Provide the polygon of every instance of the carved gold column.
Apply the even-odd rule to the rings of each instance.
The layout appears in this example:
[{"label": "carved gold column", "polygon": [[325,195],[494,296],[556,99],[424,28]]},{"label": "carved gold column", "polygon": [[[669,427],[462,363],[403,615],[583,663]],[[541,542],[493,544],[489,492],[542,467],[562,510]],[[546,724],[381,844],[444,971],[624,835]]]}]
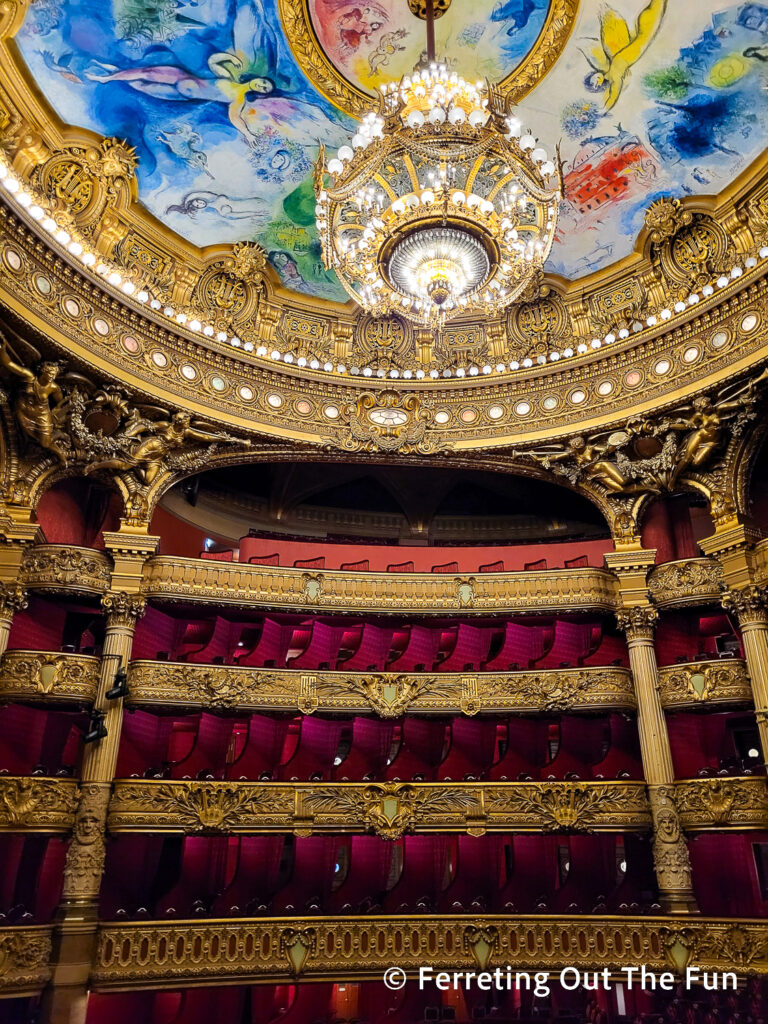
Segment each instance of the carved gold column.
[{"label": "carved gold column", "polygon": [[659,692],[658,673],[654,642],[655,625],[659,613],[648,601],[646,580],[648,572],[655,562],[655,551],[635,550],[606,555],[606,561],[618,576],[621,608],[617,613],[618,625],[625,631],[638,708],[638,728],[645,779],[647,783],[652,814],[654,835],[653,846],[655,868],[662,906],[668,914],[690,914],[698,912],[687,845],[680,824],[674,797],[674,771],[665,718]]},{"label": "carved gold column", "polygon": [[764,587],[755,586],[754,543],[760,538],[758,533],[741,524],[727,524],[718,528],[716,534],[699,542],[703,550],[718,560],[722,568],[725,589],[722,598],[724,608],[736,616],[742,634],[745,658],[750,679],[764,763],[768,761],[768,598]]},{"label": "carved gold column", "polygon": [[113,686],[117,671],[128,664],[136,623],[145,610],[145,600],[140,594],[144,561],[155,549],[158,538],[128,533],[104,533],[105,545],[113,559],[110,591],[101,599],[106,618],[99,690],[93,709],[103,712],[107,735],[86,747],[83,758],[80,799],[66,861],[63,892],[54,939],[52,981],[44,994],[41,1019],[48,1024],[84,1024],[87,1004],[88,980],[91,970],[98,917],[98,897],[104,867],[107,812],[117,760],[123,713],[123,699],[107,700],[106,693]]},{"label": "carved gold column", "polygon": [[3,516],[0,520],[0,657],[5,653],[13,618],[16,612],[24,609],[27,604],[27,593],[21,583],[21,569],[25,549],[41,537],[39,526],[26,522],[17,522],[9,516]]}]

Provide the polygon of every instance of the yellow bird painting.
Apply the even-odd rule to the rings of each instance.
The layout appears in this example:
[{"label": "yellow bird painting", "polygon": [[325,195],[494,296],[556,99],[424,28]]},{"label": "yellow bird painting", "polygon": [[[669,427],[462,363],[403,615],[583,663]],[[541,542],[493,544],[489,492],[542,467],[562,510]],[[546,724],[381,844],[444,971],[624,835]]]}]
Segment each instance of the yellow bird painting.
[{"label": "yellow bird painting", "polygon": [[612,109],[618,100],[625,82],[633,66],[645,52],[657,34],[667,8],[667,0],[651,0],[637,16],[633,32],[622,15],[607,7],[600,15],[600,44],[592,47],[589,52],[584,54],[593,71],[584,79],[587,88],[594,92],[604,92],[606,109]]}]

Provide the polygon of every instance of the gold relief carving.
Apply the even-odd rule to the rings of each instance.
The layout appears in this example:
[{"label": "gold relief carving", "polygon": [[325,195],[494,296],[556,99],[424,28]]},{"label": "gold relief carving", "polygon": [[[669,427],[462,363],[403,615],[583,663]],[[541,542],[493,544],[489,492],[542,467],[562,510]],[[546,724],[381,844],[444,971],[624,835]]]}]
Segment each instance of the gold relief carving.
[{"label": "gold relief carving", "polygon": [[722,568],[716,560],[708,558],[693,559],[665,563],[654,568],[651,572],[648,582],[648,588],[652,598],[657,605],[672,606],[676,604],[690,605],[693,598],[700,601],[709,601],[720,598],[723,578]]},{"label": "gold relief carving", "polygon": [[339,440],[332,438],[326,439],[326,444],[350,452],[375,452],[430,455],[450,452],[453,446],[450,442],[429,436],[434,424],[434,416],[431,403],[422,401],[417,394],[404,394],[393,389],[387,389],[375,393],[367,392],[361,394],[355,402],[345,405],[341,411],[340,423],[346,430]]},{"label": "gold relief carving", "polygon": [[159,249],[153,246],[134,231],[130,231],[121,240],[115,253],[116,259],[127,268],[134,268],[141,274],[148,275],[156,282],[163,282],[166,286],[170,284],[171,270],[171,259]]},{"label": "gold relief carving", "polygon": [[51,929],[47,927],[14,927],[0,928],[0,991],[4,996],[33,994],[43,988],[50,978],[51,972],[49,965],[51,957]]},{"label": "gold relief carving", "polygon": [[0,831],[33,831],[52,832],[67,831],[72,827],[77,803],[77,783],[73,780],[55,779],[37,776],[27,777],[0,776]]},{"label": "gold relief carving", "polygon": [[671,240],[682,228],[690,225],[693,220],[693,213],[683,208],[680,199],[665,197],[653,202],[645,212],[645,225],[650,233],[650,240],[656,245],[661,245],[665,242]]},{"label": "gold relief carving", "polygon": [[470,608],[474,607],[476,581],[474,577],[456,578],[456,592],[459,608]]},{"label": "gold relief carving", "polygon": [[671,786],[648,786],[648,795],[652,811],[654,832],[653,854],[656,873],[660,889],[667,893],[692,893],[692,874],[688,850],[682,831],[675,800],[675,788]]},{"label": "gold relief carving", "polygon": [[658,669],[659,691],[663,706],[667,709],[679,708],[683,709],[699,702],[749,704],[753,698],[744,660],[736,659],[725,659],[711,662],[698,662],[662,667]]},{"label": "gold relief carving", "polygon": [[285,954],[298,932],[304,945],[314,952],[302,962],[302,976],[308,979],[356,980],[381,977],[397,949],[397,965],[414,976],[425,963],[439,970],[476,970],[480,962],[514,963],[516,969],[558,972],[566,967],[615,971],[643,965],[656,972],[677,968],[681,972],[689,962],[706,971],[724,971],[742,967],[757,973],[768,973],[768,926],[765,922],[695,918],[682,923],[675,917],[487,915],[458,915],[319,917],[289,920],[257,919],[133,922],[100,925],[92,982],[99,992],[144,983],[157,987],[287,980],[296,970]]},{"label": "gold relief carving", "polygon": [[300,929],[288,928],[280,934],[280,951],[287,959],[291,973],[296,976],[302,973],[309,957],[316,952],[317,939],[316,929],[311,927],[305,927]]},{"label": "gold relief carving", "polygon": [[387,367],[408,355],[412,351],[414,333],[411,325],[401,317],[395,315],[376,317],[366,314],[358,318],[355,331],[355,349],[359,351],[365,363],[371,362],[375,366]]},{"label": "gold relief carving", "polygon": [[766,622],[768,618],[768,598],[764,587],[750,585],[741,589],[728,589],[721,595],[721,603],[725,609],[736,614],[741,625]]},{"label": "gold relief carving", "polygon": [[224,314],[228,314],[236,318],[244,309],[248,300],[248,294],[244,282],[225,270],[214,267],[205,273],[200,280],[197,293],[204,309],[215,317]]},{"label": "gold relief carving", "polygon": [[313,574],[306,572],[301,576],[302,585],[301,596],[304,602],[310,605],[318,605],[322,600],[324,574],[320,573]]},{"label": "gold relief carving", "polygon": [[107,627],[122,626],[132,627],[138,618],[142,617],[146,609],[146,602],[145,597],[121,591],[114,591],[104,595],[101,600],[102,609],[107,617]]},{"label": "gold relief carving", "polygon": [[659,614],[655,608],[648,606],[637,606],[632,608],[622,609],[616,612],[616,617],[619,628],[626,632],[628,641],[639,639],[648,640],[653,640],[654,633]]},{"label": "gold relief carving", "polygon": [[[188,601],[252,607],[262,604],[277,607],[302,609],[307,606],[303,594],[303,572],[298,569],[207,561],[173,556],[156,556],[148,560],[145,569],[145,597],[157,600]],[[541,573],[530,571],[475,576],[472,612],[508,611],[512,605],[519,610],[572,610],[577,607],[610,612],[616,608],[616,578],[605,569],[585,568],[576,570],[551,570]],[[388,573],[349,573],[334,571],[324,573],[322,589],[317,608],[369,611],[374,605],[384,613],[401,614],[409,610],[424,614],[455,612],[457,605],[456,578],[448,574]]]},{"label": "gold relief carving", "polygon": [[644,316],[647,304],[647,296],[641,282],[636,278],[631,278],[620,286],[598,292],[589,299],[589,305],[592,322],[606,329],[621,325],[628,325],[633,321]]},{"label": "gold relief carving", "polygon": [[562,300],[558,295],[552,294],[533,302],[513,306],[508,316],[509,332],[514,342],[510,347],[517,359],[545,354],[558,347],[558,343],[571,329],[570,319]]},{"label": "gold relief carving", "polygon": [[96,697],[100,675],[100,660],[96,657],[74,654],[37,652],[16,650],[6,651],[0,664],[0,696],[13,699],[29,699],[43,696],[91,703]]},{"label": "gold relief carving", "polygon": [[436,675],[423,674],[318,672],[308,675],[295,671],[143,661],[133,661],[129,669],[130,702],[136,705],[157,704],[267,710],[297,709],[309,714],[317,710],[376,714],[387,719],[415,710],[421,713],[479,713],[551,711],[609,708],[628,710],[636,706],[629,670],[616,667],[549,670],[537,672],[481,673],[471,677],[447,673]]},{"label": "gold relief carving", "polygon": [[553,831],[582,832],[600,830],[649,829],[651,820],[643,782],[517,782],[475,783],[465,782],[417,783],[396,781],[376,783],[290,783],[117,780],[109,811],[108,827],[111,831],[214,832],[220,833],[293,831],[297,834],[371,831],[387,839],[397,839],[406,832],[463,831],[476,836],[488,830]]},{"label": "gold relief carving", "polygon": [[685,830],[718,829],[728,826],[739,828],[757,828],[764,829],[768,827],[768,787],[764,777],[733,778],[722,777],[679,781],[675,785],[675,798],[681,825]]},{"label": "gold relief carving", "polygon": [[105,827],[111,788],[109,784],[82,783],[80,793],[80,800],[74,822],[72,838],[68,849],[64,872],[63,898],[72,899],[97,898],[101,883],[105,856]]},{"label": "gold relief carving", "polygon": [[689,278],[705,274],[707,279],[712,276],[719,260],[725,255],[728,246],[723,232],[715,222],[700,221],[677,233],[670,244],[670,256],[676,267]]},{"label": "gold relief carving", "polygon": [[97,594],[103,593],[108,588],[110,580],[110,563],[105,553],[91,549],[60,545],[37,545],[26,549],[22,561],[22,577],[27,588],[46,591],[67,590],[80,593]]},{"label": "gold relief carving", "polygon": [[28,599],[27,591],[21,586],[12,584],[0,583],[0,618],[8,619],[13,617],[17,611],[21,611],[27,607]]},{"label": "gold relief carving", "polygon": [[308,339],[313,342],[318,342],[324,339],[328,333],[329,321],[292,310],[286,310],[283,314],[279,327],[290,341],[294,342],[300,339]]},{"label": "gold relief carving", "polygon": [[114,138],[102,139],[98,146],[73,146],[53,155],[39,170],[39,183],[43,192],[55,207],[75,218],[78,227],[90,234],[97,220],[107,206],[115,206],[123,199],[127,206],[128,195],[137,164],[136,152],[127,143]]}]

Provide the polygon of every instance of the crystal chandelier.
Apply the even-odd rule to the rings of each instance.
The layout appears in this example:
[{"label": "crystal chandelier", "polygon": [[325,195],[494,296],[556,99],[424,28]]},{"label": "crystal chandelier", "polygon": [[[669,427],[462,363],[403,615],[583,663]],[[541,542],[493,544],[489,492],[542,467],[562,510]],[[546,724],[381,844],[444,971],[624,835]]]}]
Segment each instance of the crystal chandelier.
[{"label": "crystal chandelier", "polygon": [[355,136],[327,164],[322,150],[316,173],[316,218],[326,268],[333,269],[352,298],[374,315],[398,312],[421,325],[436,327],[462,312],[480,311],[493,316],[512,303],[541,270],[552,246],[562,188],[560,160],[553,161],[517,117],[505,97],[488,83],[469,83],[434,61],[421,65],[399,82],[382,85],[378,111],[366,114]]}]

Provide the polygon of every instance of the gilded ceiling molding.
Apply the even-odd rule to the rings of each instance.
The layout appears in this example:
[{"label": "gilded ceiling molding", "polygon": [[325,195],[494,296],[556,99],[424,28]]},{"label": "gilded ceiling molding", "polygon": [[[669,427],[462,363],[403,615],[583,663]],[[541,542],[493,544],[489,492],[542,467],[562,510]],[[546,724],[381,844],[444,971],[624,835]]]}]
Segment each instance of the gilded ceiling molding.
[{"label": "gilded ceiling molding", "polygon": [[511,606],[518,612],[587,609],[613,611],[616,606],[616,582],[612,573],[598,568],[477,574],[472,583],[452,574],[352,572],[330,570],[316,575],[298,569],[209,561],[171,556],[154,556],[145,564],[144,593],[149,600],[305,610],[308,605],[323,611],[370,611],[372,606],[391,614],[444,614],[461,610],[469,614],[508,613]]},{"label": "gilded ceiling molding", "polygon": [[[591,711],[599,709],[634,710],[636,703],[629,670],[621,667],[595,667],[534,671],[512,671],[507,673],[437,674],[359,673],[267,669],[137,660],[129,665],[130,704],[137,706],[211,707],[220,709],[257,710],[374,714],[382,718],[396,718],[406,713],[467,714]],[[33,685],[31,668],[41,656],[28,652],[14,652],[13,658],[0,666],[0,695],[6,689],[4,665],[13,679],[22,677],[17,685],[28,693]]]},{"label": "gilded ceiling molding", "polygon": [[658,667],[659,693],[663,707],[667,710],[690,710],[695,704],[730,704],[748,706],[752,703],[752,693],[744,659],[728,659],[712,661],[702,661]]},{"label": "gilded ceiling molding", "polygon": [[72,827],[78,800],[78,786],[76,780],[30,776],[21,777],[0,776],[0,831],[11,832],[41,832],[45,833],[68,832]]},{"label": "gilded ceiling molding", "polygon": [[50,964],[52,944],[51,939],[52,928],[48,926],[14,926],[0,928],[0,994],[4,997],[22,997],[36,995],[49,981],[52,974]]},{"label": "gilded ceiling molding", "polygon": [[52,700],[91,704],[96,698],[100,675],[100,658],[93,656],[76,654],[17,650],[5,652],[0,665],[0,698],[5,700],[44,701]]},{"label": "gilded ceiling molding", "polygon": [[190,985],[324,979],[342,980],[380,979],[384,970],[392,965],[393,950],[397,950],[397,965],[416,978],[423,965],[439,970],[492,970],[513,963],[515,969],[557,972],[567,967],[615,971],[645,965],[649,970],[683,972],[689,963],[707,971],[768,972],[768,924],[761,920],[655,917],[480,915],[411,915],[392,918],[369,914],[362,917],[308,917],[288,920],[241,919],[101,924],[91,981],[96,991],[125,988],[128,984],[170,988]]},{"label": "gilded ceiling molding", "polygon": [[575,832],[649,830],[652,820],[643,782],[442,782],[438,783],[386,782],[328,782],[306,783],[264,782],[150,781],[116,780],[107,823],[111,832],[137,831],[187,833],[203,832],[223,834],[285,832],[305,836],[327,832],[370,832],[392,841],[407,833],[458,831],[476,836],[495,831]]},{"label": "gilded ceiling molding", "polygon": [[[230,428],[253,429],[322,446],[330,440],[341,450],[350,428],[340,410],[354,406],[362,393],[371,391],[371,381],[271,363],[269,367],[236,350],[219,355],[212,346],[162,330],[146,311],[129,316],[124,308],[77,277],[61,262],[43,263],[28,234],[11,232],[0,252],[0,291],[15,312],[42,333],[33,342],[43,348],[43,336],[50,338],[57,351],[86,365],[111,365],[119,385],[129,392],[139,390],[163,405],[187,407],[192,414]],[[543,437],[635,415],[676,397],[693,396],[703,380],[724,381],[758,363],[763,355],[760,326],[766,320],[764,280],[740,291],[738,303],[729,302],[714,317],[698,308],[698,316],[664,334],[658,332],[639,350],[636,342],[610,346],[570,363],[567,372],[558,363],[503,377],[482,375],[449,381],[388,379],[382,391],[417,397],[434,407],[433,443],[462,450],[518,444],[534,437]],[[14,361],[30,369],[39,357],[26,348]],[[29,294],[35,295],[35,309],[29,309]],[[14,378],[7,377],[9,390],[13,390]]]},{"label": "gilded ceiling molding", "polygon": [[[307,0],[279,0],[278,5],[282,26],[297,62],[313,85],[337,107],[358,120],[376,104],[376,97],[351,83],[334,65],[321,46],[313,27]],[[522,62],[508,75],[496,85],[515,103],[541,82],[561,54],[574,26],[580,0],[552,0],[545,23],[535,43]]]}]

